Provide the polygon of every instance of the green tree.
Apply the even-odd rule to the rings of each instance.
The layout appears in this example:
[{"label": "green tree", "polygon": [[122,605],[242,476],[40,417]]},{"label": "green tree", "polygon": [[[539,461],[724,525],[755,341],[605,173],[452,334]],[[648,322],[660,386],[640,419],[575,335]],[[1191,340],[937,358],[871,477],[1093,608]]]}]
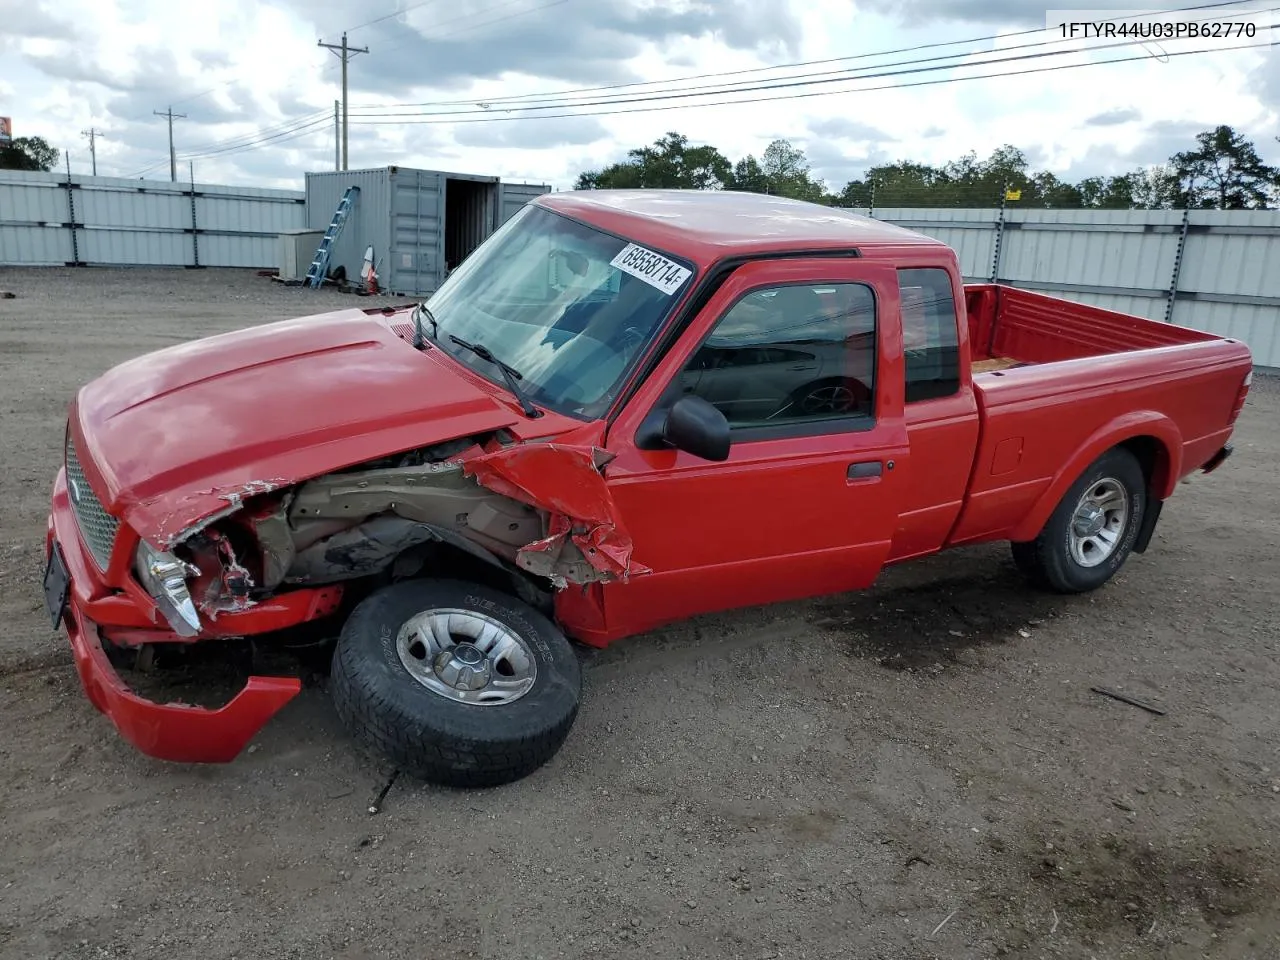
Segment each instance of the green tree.
[{"label": "green tree", "polygon": [[730,187],[735,190],[748,192],[765,193],[770,193],[770,184],[767,176],[757,160],[753,155],[749,155],[734,165]]},{"label": "green tree", "polygon": [[1176,153],[1171,159],[1185,203],[1190,207],[1224,209],[1258,209],[1267,207],[1280,176],[1280,171],[1264,163],[1257,153],[1254,144],[1225,124],[1196,135],[1196,149]]},{"label": "green tree", "polygon": [[653,145],[629,150],[626,159],[597,171],[583,172],[574,184],[577,189],[722,189],[732,180],[732,164],[717,148],[710,146],[690,146],[686,136],[672,131],[656,140]]},{"label": "green tree", "polygon": [[1174,165],[1154,165],[1128,174],[1134,209],[1172,209],[1184,206],[1187,198],[1182,188],[1179,175]]},{"label": "green tree", "polygon": [[910,206],[916,205],[927,206],[941,205],[942,193],[939,189],[942,177],[940,171],[928,165],[902,160],[894,163],[874,166],[869,169],[864,181],[850,181],[840,195],[842,203],[852,206],[870,206],[873,192],[875,207]]},{"label": "green tree", "polygon": [[1098,176],[1083,179],[1077,186],[1081,196],[1082,207],[1098,209],[1131,209],[1135,207],[1133,173],[1119,176],[1108,177]]},{"label": "green tree", "polygon": [[51,171],[60,159],[61,154],[59,150],[40,137],[16,138],[6,144],[0,144],[0,169],[7,169],[41,171]]},{"label": "green tree", "polygon": [[1078,209],[1084,206],[1083,195],[1080,186],[1064,182],[1050,172],[1044,171],[1031,176],[1031,204],[1038,207],[1062,209]]},{"label": "green tree", "polygon": [[809,165],[804,152],[783,138],[770,143],[764,152],[759,165],[767,181],[770,193],[792,198],[816,202],[824,201],[826,194],[825,184],[812,178]]}]

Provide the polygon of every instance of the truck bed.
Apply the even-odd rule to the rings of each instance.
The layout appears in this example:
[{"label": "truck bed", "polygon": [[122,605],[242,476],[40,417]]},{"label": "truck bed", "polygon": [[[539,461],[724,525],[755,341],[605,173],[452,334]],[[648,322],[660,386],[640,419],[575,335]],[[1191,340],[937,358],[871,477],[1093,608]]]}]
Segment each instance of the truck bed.
[{"label": "truck bed", "polygon": [[980,428],[968,495],[950,538],[951,545],[991,539],[1026,539],[1033,536],[1062,490],[1098,455],[1116,443],[1128,443],[1149,470],[1154,498],[1170,496],[1178,481],[1205,465],[1226,443],[1242,407],[1253,362],[1247,346],[1235,340],[1023,290],[990,285],[968,285],[966,303]]},{"label": "truck bed", "polygon": [[965,287],[971,354],[975,373],[1004,369],[1013,365],[1051,363],[1160,347],[1217,340],[1214,335],[1119,312],[1081,304],[1037,292],[994,284],[973,284]]}]

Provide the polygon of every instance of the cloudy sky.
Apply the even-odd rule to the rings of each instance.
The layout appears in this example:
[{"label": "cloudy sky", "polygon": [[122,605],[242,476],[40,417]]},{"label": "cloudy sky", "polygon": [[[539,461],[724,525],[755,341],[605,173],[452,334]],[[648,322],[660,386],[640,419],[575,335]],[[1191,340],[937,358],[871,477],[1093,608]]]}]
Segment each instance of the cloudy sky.
[{"label": "cloudy sky", "polygon": [[[597,168],[673,129],[738,159],[784,137],[805,150],[815,173],[837,190],[871,163],[901,159],[935,163],[1013,143],[1036,164],[1073,180],[1163,161],[1212,125],[1228,123],[1252,138],[1265,159],[1280,164],[1280,61],[1272,48],[1229,50],[1237,44],[1266,44],[1279,15],[1256,3],[1202,7],[1169,19],[1253,22],[1255,36],[1111,47],[1125,39],[1060,41],[1045,30],[1046,6],[1021,0],[326,0],[0,0],[0,115],[12,116],[15,136],[38,135],[71,152],[73,171],[89,172],[87,129],[97,128],[99,174],[168,179],[167,123],[153,112],[173,106],[181,177],[192,158],[198,182],[301,188],[303,171],[334,169],[333,103],[340,90],[339,60],[316,42],[338,42],[345,28],[351,43],[371,50],[351,59],[350,167],[396,165],[497,175],[569,188],[580,171]],[[1134,62],[916,86],[904,85],[1116,58],[1138,57]],[[805,85],[745,92],[781,80]],[[1152,10],[1194,7],[1196,0],[1181,0]],[[1088,9],[1137,6],[1093,0]],[[687,91],[680,99],[651,99],[677,88]],[[1210,46],[1208,55],[1170,56]]]}]

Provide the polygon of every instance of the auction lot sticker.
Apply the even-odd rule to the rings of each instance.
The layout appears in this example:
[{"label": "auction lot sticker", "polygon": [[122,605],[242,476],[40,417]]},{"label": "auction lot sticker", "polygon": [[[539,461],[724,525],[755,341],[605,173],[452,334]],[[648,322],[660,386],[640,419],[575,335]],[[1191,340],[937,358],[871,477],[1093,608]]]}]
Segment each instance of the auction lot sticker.
[{"label": "auction lot sticker", "polygon": [[675,292],[692,273],[689,269],[656,253],[634,243],[630,243],[618,253],[611,262],[611,266],[638,278],[669,295]]}]

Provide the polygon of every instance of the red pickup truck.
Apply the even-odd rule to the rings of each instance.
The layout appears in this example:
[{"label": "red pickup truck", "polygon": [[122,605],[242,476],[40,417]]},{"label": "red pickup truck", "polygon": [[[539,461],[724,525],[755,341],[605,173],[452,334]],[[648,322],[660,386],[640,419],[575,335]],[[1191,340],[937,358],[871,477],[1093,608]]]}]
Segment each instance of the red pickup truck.
[{"label": "red pickup truck", "polygon": [[85,691],[125,738],[149,755],[184,762],[228,762],[302,686],[297,676],[254,675],[220,708],[147,700],[120,677],[130,663],[249,637],[258,651],[311,635],[332,643],[330,686],[337,712],[358,743],[419,779],[463,786],[497,785],[530,774],[559,750],[578,712],[581,669],[569,639],[597,647],[690,615],[869,587],[885,566],[963,544],[1009,540],[1018,566],[1040,587],[1067,592],[1094,590],[1148,545],[1161,508],[1183,477],[1220,466],[1251,381],[1251,351],[1238,341],[998,285],[965,285],[953,250],[932,238],[846,212],[773,197],[725,192],[605,191],[550,194],[531,202],[462,263],[424,304],[323,313],[181,344],[125,363],[82,388],[72,403],[48,526],[45,594],[53,622],[67,629]]}]

